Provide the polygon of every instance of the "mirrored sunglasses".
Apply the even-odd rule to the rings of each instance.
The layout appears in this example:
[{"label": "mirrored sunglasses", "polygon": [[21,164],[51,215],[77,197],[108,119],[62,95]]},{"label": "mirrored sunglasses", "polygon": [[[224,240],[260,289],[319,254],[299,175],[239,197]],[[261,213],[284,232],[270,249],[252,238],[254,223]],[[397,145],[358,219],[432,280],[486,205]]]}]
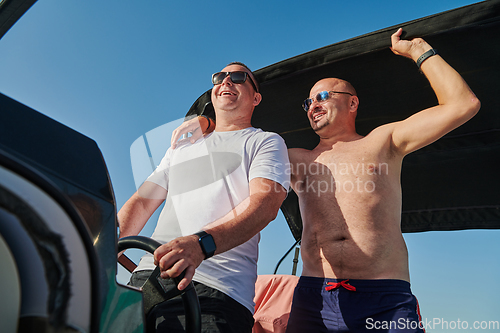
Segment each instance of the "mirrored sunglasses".
[{"label": "mirrored sunglasses", "polygon": [[329,94],[336,94],[334,93],[341,94],[347,94],[352,96],[354,95],[348,92],[328,91],[320,91],[314,98],[314,99],[309,98],[304,101],[302,107],[303,105],[303,109],[307,112],[309,110],[310,106],[314,101],[321,102],[328,100],[332,96]]}]

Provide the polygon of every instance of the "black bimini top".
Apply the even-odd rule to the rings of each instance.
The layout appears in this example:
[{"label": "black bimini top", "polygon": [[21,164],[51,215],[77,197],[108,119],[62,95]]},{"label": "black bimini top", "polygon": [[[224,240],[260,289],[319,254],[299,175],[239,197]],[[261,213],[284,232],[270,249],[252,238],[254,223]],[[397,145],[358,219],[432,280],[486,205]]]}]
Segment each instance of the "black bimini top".
[{"label": "black bimini top", "polygon": [[[390,35],[402,26],[407,38],[424,37],[452,67],[460,73],[480,100],[482,105],[480,112],[471,120],[434,143],[405,157],[402,172],[403,205],[402,210],[402,232],[415,232],[436,230],[491,229],[500,228],[500,176],[497,168],[500,164],[500,60],[500,0],[492,0],[475,4],[394,26],[315,50],[280,62],[256,71],[256,76],[261,83],[262,103],[255,109],[252,121],[253,126],[278,133],[284,138],[289,148],[299,147],[313,149],[319,141],[318,136],[311,129],[306,114],[300,106],[315,82],[326,77],[342,78],[352,83],[357,90],[360,101],[356,125],[359,134],[365,135],[381,124],[402,120],[423,109],[437,104],[437,99],[427,80],[410,60],[393,54],[390,50]],[[296,239],[300,237],[302,224],[296,195],[291,193],[281,207]],[[210,91],[206,91],[192,106],[187,115],[204,113],[214,117],[210,102]]]},{"label": "black bimini top", "polygon": [[0,0],[0,40],[5,34],[17,21],[37,0]]}]

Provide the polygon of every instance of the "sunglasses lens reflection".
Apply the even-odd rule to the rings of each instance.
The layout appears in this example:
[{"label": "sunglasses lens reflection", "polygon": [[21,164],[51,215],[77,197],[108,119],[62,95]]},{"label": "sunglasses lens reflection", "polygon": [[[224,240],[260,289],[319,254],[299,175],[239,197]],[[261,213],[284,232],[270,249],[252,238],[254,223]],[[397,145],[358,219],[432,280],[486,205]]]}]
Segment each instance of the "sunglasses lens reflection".
[{"label": "sunglasses lens reflection", "polygon": [[321,91],[323,92],[318,93],[316,97],[316,100],[319,102],[326,100],[329,98],[329,92],[327,91]]},{"label": "sunglasses lens reflection", "polygon": [[304,111],[308,111],[309,108],[312,103],[312,99],[307,99],[304,101],[303,108],[306,110]]},{"label": "sunglasses lens reflection", "polygon": [[230,75],[231,80],[233,83],[240,84],[245,82],[246,80],[246,73],[244,72],[232,72]]},{"label": "sunglasses lens reflection", "polygon": [[221,84],[225,77],[226,77],[226,73],[224,73],[220,72],[213,75],[212,79],[212,83],[215,85]]},{"label": "sunglasses lens reflection", "polygon": [[[323,92],[319,92],[315,97],[315,99],[317,102],[321,102],[329,99],[329,91],[321,91]],[[313,102],[314,101],[310,98],[309,98],[305,100],[303,104],[303,108],[306,112],[309,110],[310,106]]]}]

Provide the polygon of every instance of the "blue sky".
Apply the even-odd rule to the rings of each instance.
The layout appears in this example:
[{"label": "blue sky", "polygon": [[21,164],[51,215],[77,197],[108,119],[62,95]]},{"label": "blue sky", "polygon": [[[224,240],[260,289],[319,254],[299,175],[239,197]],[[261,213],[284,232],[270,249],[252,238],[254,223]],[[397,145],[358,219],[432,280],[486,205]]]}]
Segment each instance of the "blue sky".
[{"label": "blue sky", "polygon": [[[475,1],[426,0],[418,1],[272,1],[180,1],[154,0],[139,2],[125,1],[39,0],[0,41],[0,91],[5,94],[94,139],[102,151],[112,179],[118,210],[136,189],[131,166],[130,147],[137,138],[161,125],[175,121],[183,116],[197,97],[211,87],[210,75],[232,61],[242,61],[254,70],[308,51],[400,23],[469,4]],[[423,317],[435,323],[433,331],[439,332],[443,326],[439,321],[448,321],[448,326],[466,321],[471,328],[474,321],[500,321],[500,296],[499,231],[476,231],[460,232],[431,232],[405,235],[410,255],[410,269],[413,291],[419,299]],[[262,234],[259,274],[271,274],[278,260],[294,242],[281,214]],[[292,257],[283,264],[279,273],[290,274]],[[152,234],[151,222],[142,234]]]}]

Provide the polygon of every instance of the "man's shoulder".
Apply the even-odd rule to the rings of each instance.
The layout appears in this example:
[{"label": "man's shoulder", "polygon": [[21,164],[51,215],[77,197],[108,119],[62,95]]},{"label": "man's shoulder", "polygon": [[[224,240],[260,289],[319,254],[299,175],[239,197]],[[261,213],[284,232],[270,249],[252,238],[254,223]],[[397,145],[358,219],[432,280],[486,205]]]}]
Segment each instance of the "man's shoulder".
[{"label": "man's shoulder", "polygon": [[393,133],[395,126],[399,123],[397,122],[391,122],[393,123],[389,123],[381,125],[375,128],[368,133],[364,138],[370,138],[384,136],[386,137],[392,135],[392,131]]},{"label": "man's shoulder", "polygon": [[259,141],[263,141],[270,140],[268,141],[282,142],[284,145],[284,139],[278,134],[274,132],[265,131],[259,128],[255,128],[251,127],[252,128],[248,128],[248,130],[247,134],[252,136],[254,138]]},{"label": "man's shoulder", "polygon": [[355,145],[352,148],[353,153],[358,152],[369,152],[373,155],[382,154],[379,156],[394,157],[399,155],[395,154],[393,140],[393,136],[394,130],[398,123],[394,122],[395,123],[390,123],[379,126],[374,129],[361,139],[357,141]]},{"label": "man's shoulder", "polygon": [[275,132],[265,131],[260,128],[251,127],[247,129],[247,130],[254,135],[265,136],[274,136],[281,137],[280,135]]},{"label": "man's shoulder", "polygon": [[367,134],[359,139],[351,143],[355,145],[363,146],[367,147],[368,146],[373,148],[377,146],[381,148],[387,144],[392,137],[393,132],[396,125],[396,123],[390,123],[382,125],[377,127],[372,130]]},{"label": "man's shoulder", "polygon": [[288,151],[289,158],[291,163],[297,162],[306,158],[311,155],[311,150],[300,148],[289,148]]}]

